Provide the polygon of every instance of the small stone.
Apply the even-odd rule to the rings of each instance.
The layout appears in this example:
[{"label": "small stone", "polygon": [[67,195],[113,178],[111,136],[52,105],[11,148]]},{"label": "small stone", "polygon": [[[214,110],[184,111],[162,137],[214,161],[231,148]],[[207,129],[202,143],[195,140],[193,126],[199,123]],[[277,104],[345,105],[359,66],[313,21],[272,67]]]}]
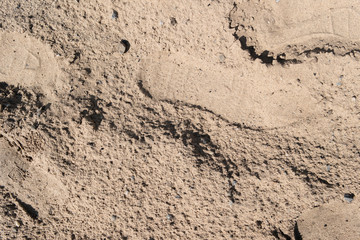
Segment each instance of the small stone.
[{"label": "small stone", "polygon": [[220,53],[219,58],[220,63],[224,63],[226,58],[224,55],[225,54],[221,54]]},{"label": "small stone", "polygon": [[165,217],[169,220],[171,221],[176,217],[174,215],[170,214],[169,214]]},{"label": "small stone", "polygon": [[118,19],[118,12],[115,10],[113,10],[112,19],[116,19],[114,20]]},{"label": "small stone", "polygon": [[171,25],[176,26],[177,25],[177,21],[176,18],[172,17],[171,16],[170,21]]},{"label": "small stone", "polygon": [[16,220],[15,222],[15,226],[18,228],[22,225],[22,221],[20,220]]},{"label": "small stone", "polygon": [[130,47],[130,43],[126,40],[122,39],[124,40],[121,40],[119,48],[119,52],[122,54],[123,54],[129,51]]},{"label": "small stone", "polygon": [[351,203],[354,199],[355,195],[352,193],[345,193],[344,195],[344,199],[349,203]]},{"label": "small stone", "polygon": [[54,216],[55,215],[55,211],[53,207],[50,207],[49,211],[49,215]]}]

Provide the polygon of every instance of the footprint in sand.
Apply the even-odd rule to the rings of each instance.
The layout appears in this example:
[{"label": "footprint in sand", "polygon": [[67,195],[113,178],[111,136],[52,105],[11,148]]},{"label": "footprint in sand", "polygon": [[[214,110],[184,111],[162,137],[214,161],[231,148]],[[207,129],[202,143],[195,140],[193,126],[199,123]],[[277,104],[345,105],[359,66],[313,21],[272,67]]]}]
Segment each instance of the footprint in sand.
[{"label": "footprint in sand", "polygon": [[159,100],[165,100],[174,102],[179,101],[201,106],[235,123],[243,123],[251,126],[265,128],[272,128],[283,127],[303,120],[318,115],[317,100],[313,98],[307,89],[297,84],[296,79],[284,69],[284,75],[283,79],[279,79],[279,73],[274,73],[268,70],[259,71],[255,66],[245,72],[238,71],[226,68],[221,65],[212,65],[202,60],[193,58],[188,55],[159,53],[154,56],[144,61],[139,80],[145,90],[149,92],[152,97]]},{"label": "footprint in sand", "polygon": [[295,234],[301,237],[297,239],[342,239],[355,240],[360,239],[360,233],[359,229],[360,225],[360,205],[358,201],[351,203],[333,201],[318,207],[304,211],[297,220],[297,224],[295,228]]},{"label": "footprint in sand", "polygon": [[60,70],[50,47],[31,37],[24,34],[4,32],[0,30],[0,82],[5,82],[12,85],[19,85],[25,87],[39,89],[49,98],[52,99],[56,91],[58,91],[64,87],[62,81],[59,81],[60,74]]},{"label": "footprint in sand", "polygon": [[[15,150],[16,145],[12,146],[8,143],[15,143],[0,130],[0,185],[4,185],[17,196],[20,205],[29,210],[32,217],[39,215],[40,217],[48,214],[52,205],[58,204],[66,200],[67,192],[63,184],[54,176],[47,171],[51,168],[45,156],[40,153],[31,162],[26,159]],[[54,57],[54,54],[48,46],[33,38],[23,34],[11,33],[0,31],[0,81],[10,85],[19,85],[25,88],[34,90],[45,95],[48,101],[56,101],[56,93],[64,87],[63,82],[60,77],[60,70]]]},{"label": "footprint in sand", "polygon": [[265,1],[239,0],[230,15],[231,23],[231,27],[237,27],[236,35],[247,37],[247,46],[253,46],[258,54],[267,51],[274,55],[280,55],[284,54],[288,57],[294,57],[304,52],[315,49],[322,49],[334,51],[337,54],[345,54],[359,48],[360,44],[360,30],[358,26],[360,23],[360,6],[358,0],[345,0],[341,1],[335,0],[306,0],[302,1],[290,0],[275,2],[277,1]]},{"label": "footprint in sand", "polygon": [[16,195],[19,202],[29,211],[28,213],[33,217],[43,217],[48,215],[52,207],[65,202],[67,197],[68,192],[60,180],[48,172],[50,166],[45,159],[37,158],[30,162],[19,154],[9,143],[8,139],[0,134],[0,184],[5,186]]}]

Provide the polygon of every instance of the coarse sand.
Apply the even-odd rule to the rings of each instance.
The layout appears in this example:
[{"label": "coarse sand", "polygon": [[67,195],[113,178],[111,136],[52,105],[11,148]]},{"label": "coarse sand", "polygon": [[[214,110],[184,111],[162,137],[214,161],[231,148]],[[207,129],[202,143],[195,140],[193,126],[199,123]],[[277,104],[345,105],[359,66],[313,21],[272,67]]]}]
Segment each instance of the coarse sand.
[{"label": "coarse sand", "polygon": [[267,0],[185,0],[181,1],[149,0],[38,0],[28,1],[0,0],[0,239],[147,239],[287,239],[300,240],[327,239],[360,239],[360,207],[358,197],[360,190],[360,104],[360,6],[357,0]]}]

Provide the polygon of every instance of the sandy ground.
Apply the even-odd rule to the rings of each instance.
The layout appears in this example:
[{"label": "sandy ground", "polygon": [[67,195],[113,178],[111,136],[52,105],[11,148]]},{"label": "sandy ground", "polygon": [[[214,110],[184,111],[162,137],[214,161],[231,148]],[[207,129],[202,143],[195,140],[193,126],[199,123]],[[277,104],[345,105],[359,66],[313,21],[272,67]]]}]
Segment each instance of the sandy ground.
[{"label": "sandy ground", "polygon": [[136,0],[61,0],[23,1],[1,0],[0,8],[0,239],[283,239],[360,239],[360,207],[357,197],[360,191],[359,113],[360,6],[356,0],[306,0],[302,1],[288,0],[195,0],[174,1]]}]

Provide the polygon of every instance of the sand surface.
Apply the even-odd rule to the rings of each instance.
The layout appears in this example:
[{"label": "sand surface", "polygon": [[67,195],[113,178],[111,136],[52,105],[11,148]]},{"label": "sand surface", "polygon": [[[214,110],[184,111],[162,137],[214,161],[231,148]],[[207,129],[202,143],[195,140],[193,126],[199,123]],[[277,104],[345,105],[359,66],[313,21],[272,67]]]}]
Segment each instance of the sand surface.
[{"label": "sand surface", "polygon": [[360,6],[357,0],[268,0],[186,0],[182,1],[124,0],[65,0],[23,1],[1,0],[0,8],[0,239],[261,239],[359,239],[360,224],[358,195],[360,191],[360,128],[359,124],[360,74]]}]

